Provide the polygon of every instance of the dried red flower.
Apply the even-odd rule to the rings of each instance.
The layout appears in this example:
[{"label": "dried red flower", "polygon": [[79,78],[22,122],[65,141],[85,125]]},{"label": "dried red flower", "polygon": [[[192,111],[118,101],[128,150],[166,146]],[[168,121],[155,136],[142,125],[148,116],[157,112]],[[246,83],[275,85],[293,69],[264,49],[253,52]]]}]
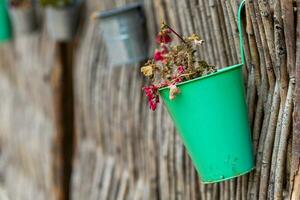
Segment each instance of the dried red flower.
[{"label": "dried red flower", "polygon": [[180,74],[184,73],[185,70],[183,66],[181,65],[177,68],[177,72]]},{"label": "dried red flower", "polygon": [[154,60],[157,61],[163,61],[164,60],[163,53],[163,52],[156,50],[155,49],[154,56]]},{"label": "dried red flower", "polygon": [[168,47],[165,45],[163,45],[162,48],[161,53],[164,54],[165,54],[169,53]]},{"label": "dried red flower", "polygon": [[156,49],[154,53],[154,60],[157,61],[164,61],[164,55],[168,53],[169,52],[168,48],[164,45],[163,45],[160,51]]},{"label": "dried red flower", "polygon": [[154,111],[156,109],[157,105],[159,102],[158,87],[154,86],[156,85],[151,85],[149,86],[143,87],[143,89],[148,99],[148,102],[150,109]]},{"label": "dried red flower", "polygon": [[156,42],[159,44],[163,43],[164,44],[170,43],[172,40],[171,36],[170,35],[171,31],[168,29],[165,30],[160,32],[159,33],[156,37]]}]

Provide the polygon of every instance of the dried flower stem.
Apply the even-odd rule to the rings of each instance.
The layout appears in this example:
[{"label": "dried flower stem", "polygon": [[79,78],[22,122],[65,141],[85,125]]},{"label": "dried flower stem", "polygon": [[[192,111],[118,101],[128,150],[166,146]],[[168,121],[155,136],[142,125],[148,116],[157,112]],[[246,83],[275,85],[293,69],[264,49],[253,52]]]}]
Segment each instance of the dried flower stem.
[{"label": "dried flower stem", "polygon": [[180,39],[181,39],[182,42],[186,43],[186,41],[173,29],[168,25],[166,24],[163,25],[165,26],[172,32]]},{"label": "dried flower stem", "polygon": [[182,74],[178,77],[182,77],[191,75],[196,74],[196,72],[193,72],[189,73]]}]

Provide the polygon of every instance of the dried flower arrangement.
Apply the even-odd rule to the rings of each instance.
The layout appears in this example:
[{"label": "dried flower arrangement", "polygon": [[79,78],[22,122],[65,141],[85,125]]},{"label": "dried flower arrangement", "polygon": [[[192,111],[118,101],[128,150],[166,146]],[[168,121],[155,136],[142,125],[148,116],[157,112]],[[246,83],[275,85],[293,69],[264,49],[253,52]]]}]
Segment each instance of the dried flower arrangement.
[{"label": "dried flower arrangement", "polygon": [[[161,25],[160,31],[156,38],[156,42],[160,45],[158,50],[157,48],[154,53],[154,58],[147,61],[144,66],[141,67],[141,71],[146,77],[150,79],[151,85],[143,87],[143,89],[148,99],[148,103],[151,110],[155,110],[159,101],[158,89],[165,87],[170,87],[170,93],[169,97],[171,100],[175,98],[176,94],[180,93],[180,91],[176,84],[206,75],[216,71],[215,67],[208,64],[203,60],[197,60],[197,46],[203,45],[204,41],[196,34],[186,37],[182,37],[174,30],[169,26],[163,22]],[[180,44],[172,45],[172,39],[171,34],[173,34],[180,39]]]}]

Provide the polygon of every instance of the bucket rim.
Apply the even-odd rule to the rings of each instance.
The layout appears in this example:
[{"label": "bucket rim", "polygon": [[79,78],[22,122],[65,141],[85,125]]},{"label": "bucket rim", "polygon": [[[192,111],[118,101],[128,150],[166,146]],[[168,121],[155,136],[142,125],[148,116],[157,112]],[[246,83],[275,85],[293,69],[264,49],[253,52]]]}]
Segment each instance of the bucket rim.
[{"label": "bucket rim", "polygon": [[214,180],[210,181],[202,181],[200,178],[200,182],[203,184],[209,184],[222,182],[228,180],[242,176],[247,174],[254,170],[256,168],[255,166],[253,167],[248,170],[233,176],[228,177],[223,179]]},{"label": "bucket rim", "polygon": [[103,19],[104,18],[106,18],[114,16],[119,14],[124,13],[131,10],[136,9],[141,9],[142,7],[142,3],[136,2],[137,3],[132,3],[122,7],[116,8],[99,13],[99,17]]},{"label": "bucket rim", "polygon": [[[243,66],[244,65],[243,63],[239,63],[239,64],[232,65],[221,69],[213,73],[203,76],[193,79],[178,83],[178,84],[175,85],[178,86],[179,86],[187,84],[193,82],[204,79],[224,73],[228,71],[230,71]],[[163,92],[161,91],[165,90],[170,88],[167,86],[159,89],[158,90],[159,92]]]}]

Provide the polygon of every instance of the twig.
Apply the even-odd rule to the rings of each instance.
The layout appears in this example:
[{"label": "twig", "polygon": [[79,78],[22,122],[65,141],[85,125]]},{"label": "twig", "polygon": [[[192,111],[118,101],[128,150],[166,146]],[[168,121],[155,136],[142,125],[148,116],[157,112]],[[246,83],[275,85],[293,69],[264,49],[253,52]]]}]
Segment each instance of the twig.
[{"label": "twig", "polygon": [[180,39],[182,40],[182,42],[186,43],[186,41],[173,29],[168,25],[166,24],[163,25],[165,26],[171,31]]}]

